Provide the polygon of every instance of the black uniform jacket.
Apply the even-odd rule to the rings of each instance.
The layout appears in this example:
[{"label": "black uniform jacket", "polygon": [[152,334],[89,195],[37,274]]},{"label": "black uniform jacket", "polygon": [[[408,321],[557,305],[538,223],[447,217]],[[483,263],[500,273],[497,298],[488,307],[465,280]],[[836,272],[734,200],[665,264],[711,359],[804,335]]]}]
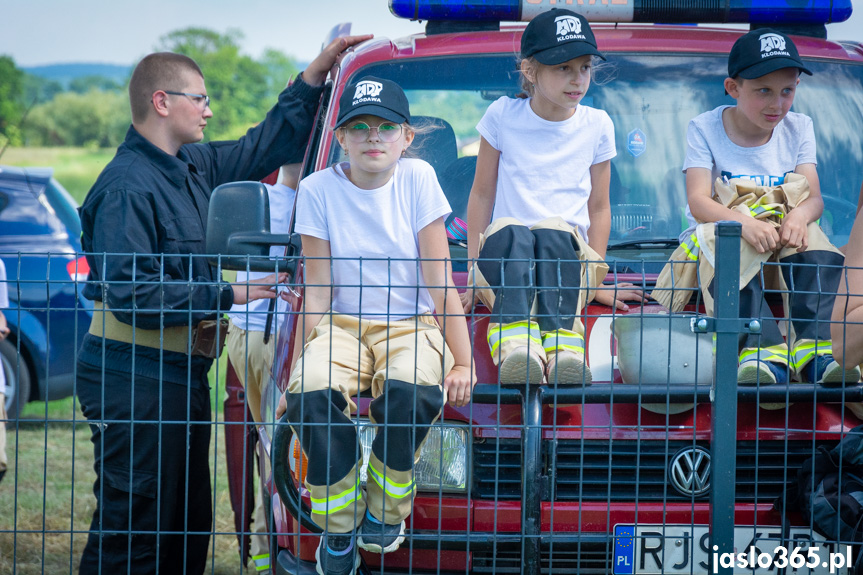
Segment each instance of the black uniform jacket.
[{"label": "black uniform jacket", "polygon": [[[322,90],[305,84],[301,77],[280,94],[279,100],[263,121],[238,140],[184,145],[174,157],[157,148],[131,127],[116,155],[102,172],[81,207],[82,243],[91,270],[83,295],[89,299],[103,301],[120,321],[146,330],[174,326],[192,326],[230,308],[233,296],[229,284],[222,283],[204,255],[208,203],[213,189],[226,182],[261,179],[285,163],[302,160]],[[137,345],[132,362],[132,345],[87,335],[79,354],[79,360],[98,367],[183,383],[189,380],[189,366],[195,373],[209,368],[211,360],[195,356],[190,367],[187,355]]]}]

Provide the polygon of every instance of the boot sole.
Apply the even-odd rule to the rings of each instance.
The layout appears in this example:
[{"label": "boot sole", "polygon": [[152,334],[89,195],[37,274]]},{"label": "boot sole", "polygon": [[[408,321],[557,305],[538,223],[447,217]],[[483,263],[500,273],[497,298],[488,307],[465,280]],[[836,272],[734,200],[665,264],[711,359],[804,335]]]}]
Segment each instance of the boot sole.
[{"label": "boot sole", "polygon": [[582,358],[572,354],[572,356],[561,359],[557,358],[553,360],[553,364],[549,365],[548,376],[548,383],[551,385],[582,385],[587,386],[592,383],[592,373]]},{"label": "boot sole", "polygon": [[860,381],[861,373],[859,367],[855,366],[854,368],[846,370],[838,369],[829,374],[826,374],[819,383],[826,386],[856,385]]},{"label": "boot sole", "polygon": [[756,362],[752,362],[752,365],[744,365],[739,368],[737,374],[737,378],[738,384],[745,385],[771,385],[776,383],[776,378],[767,367],[760,368]]},{"label": "boot sole", "polygon": [[538,384],[542,383],[544,369],[541,361],[536,355],[531,354],[526,347],[514,349],[501,363],[499,368],[500,382],[503,384],[519,384],[521,383]]}]

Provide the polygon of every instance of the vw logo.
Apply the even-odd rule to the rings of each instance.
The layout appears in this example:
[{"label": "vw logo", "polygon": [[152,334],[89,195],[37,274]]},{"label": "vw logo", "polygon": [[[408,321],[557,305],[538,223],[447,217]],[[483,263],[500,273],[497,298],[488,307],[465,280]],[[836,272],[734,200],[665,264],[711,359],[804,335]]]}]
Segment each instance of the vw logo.
[{"label": "vw logo", "polygon": [[688,497],[698,497],[706,494],[710,487],[710,475],[711,459],[709,451],[703,447],[696,446],[685,448],[679,451],[672,459],[669,469],[670,483],[681,494]]}]

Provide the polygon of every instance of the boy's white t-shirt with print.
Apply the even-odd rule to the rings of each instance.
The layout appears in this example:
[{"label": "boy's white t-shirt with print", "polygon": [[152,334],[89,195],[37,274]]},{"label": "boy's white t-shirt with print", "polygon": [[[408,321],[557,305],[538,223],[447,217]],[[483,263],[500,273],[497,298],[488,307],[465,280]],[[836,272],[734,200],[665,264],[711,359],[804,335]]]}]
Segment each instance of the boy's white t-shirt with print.
[{"label": "boy's white t-shirt with print", "polygon": [[587,204],[591,189],[590,167],[616,156],[613,122],[605,111],[579,104],[572,117],[560,122],[548,121],[538,116],[531,108],[529,99],[502,97],[491,104],[477,126],[479,132],[491,146],[500,152],[496,198],[492,220],[510,216],[529,226],[549,217],[560,216],[579,231],[586,238],[590,223]]},{"label": "boy's white t-shirt with print", "polygon": [[298,193],[295,230],[302,234],[329,241],[332,257],[333,311],[367,319],[396,320],[434,311],[434,303],[424,284],[420,262],[418,234],[424,227],[450,213],[451,209],[431,165],[422,160],[402,158],[397,164],[393,176],[387,184],[374,190],[364,190],[354,185],[344,173],[345,164],[339,164],[310,175],[301,182]]},{"label": "boy's white t-shirt with print", "polygon": [[[683,168],[684,173],[688,168],[704,168],[712,171],[711,183],[717,178],[739,178],[756,181],[761,186],[773,186],[782,184],[787,173],[792,172],[801,164],[816,164],[816,147],[813,123],[810,117],[802,114],[791,112],[774,128],[772,136],[765,145],[754,147],[740,147],[730,140],[723,125],[722,114],[729,106],[725,105],[699,115],[690,121],[687,132],[687,150]],[[681,243],[692,234],[697,223],[686,204],[686,214],[690,227],[680,235]]]},{"label": "boy's white t-shirt with print", "polygon": [[[287,234],[290,230],[290,221],[293,210],[296,191],[289,187],[279,183],[273,185],[265,184],[268,194],[270,213],[270,232],[277,234]],[[233,324],[239,328],[249,331],[265,331],[267,315],[270,303],[270,299],[260,299],[242,305],[234,304],[228,314]],[[237,271],[236,284],[243,284],[248,280],[260,279],[272,274],[268,272],[251,272]],[[276,298],[276,311],[281,319],[288,310],[289,303],[280,298]],[[277,258],[285,255],[285,246],[270,246],[270,256]],[[271,334],[275,330],[280,321],[276,320],[271,324]]]}]

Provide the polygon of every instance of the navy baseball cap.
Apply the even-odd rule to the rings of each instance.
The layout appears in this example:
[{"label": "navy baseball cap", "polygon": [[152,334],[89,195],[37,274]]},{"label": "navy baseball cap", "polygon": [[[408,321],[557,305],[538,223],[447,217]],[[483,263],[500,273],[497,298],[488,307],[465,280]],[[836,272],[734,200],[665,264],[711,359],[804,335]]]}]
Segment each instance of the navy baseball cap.
[{"label": "navy baseball cap", "polygon": [[521,56],[525,58],[532,57],[542,64],[555,65],[586,55],[595,55],[605,60],[604,56],[599,52],[594,35],[586,18],[569,10],[561,9],[552,9],[533,18],[527,26],[521,38]]},{"label": "navy baseball cap", "polygon": [[788,36],[778,31],[767,28],[752,30],[738,39],[733,46],[729,55],[728,64],[728,76],[732,78],[739,77],[746,79],[753,79],[761,77],[780,69],[789,68],[796,68],[801,72],[812,75],[811,71],[805,67],[793,42]]},{"label": "navy baseball cap", "polygon": [[335,128],[340,127],[350,120],[361,115],[374,115],[389,121],[401,124],[410,121],[409,103],[401,87],[393,81],[367,76],[348,86],[343,93],[339,101],[339,114]]}]

